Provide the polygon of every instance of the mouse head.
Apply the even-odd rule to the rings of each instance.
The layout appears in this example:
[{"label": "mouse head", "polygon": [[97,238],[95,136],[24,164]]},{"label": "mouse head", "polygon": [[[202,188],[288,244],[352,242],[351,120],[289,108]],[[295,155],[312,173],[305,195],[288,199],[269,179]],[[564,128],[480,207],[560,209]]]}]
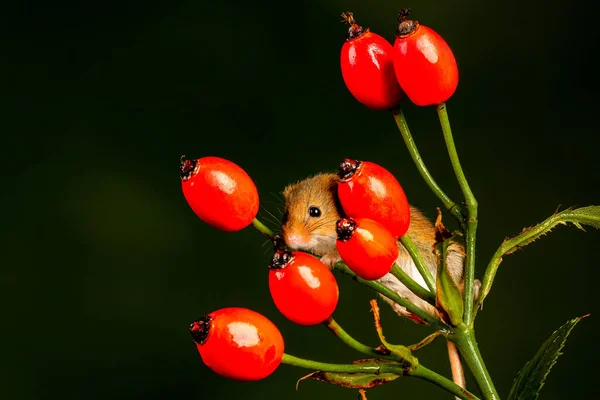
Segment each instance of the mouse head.
[{"label": "mouse head", "polygon": [[337,191],[338,176],[334,174],[319,174],[288,186],[283,191],[285,205],[282,226],[282,234],[287,245],[295,250],[306,250],[319,255],[325,255],[336,251],[336,223],[343,214],[338,200]]}]

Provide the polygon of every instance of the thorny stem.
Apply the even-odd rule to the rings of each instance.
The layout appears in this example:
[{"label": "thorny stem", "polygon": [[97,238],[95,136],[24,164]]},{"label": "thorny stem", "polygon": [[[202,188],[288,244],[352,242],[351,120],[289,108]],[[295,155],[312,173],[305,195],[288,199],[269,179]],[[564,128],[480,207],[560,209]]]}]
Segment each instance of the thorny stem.
[{"label": "thorny stem", "polygon": [[350,347],[362,353],[373,357],[395,359],[395,357],[389,356],[382,352],[363,344],[359,342],[351,336],[331,317],[322,323],[336,336],[344,343]]},{"label": "thorny stem", "polygon": [[475,337],[473,327],[474,314],[473,310],[474,300],[473,291],[475,263],[475,253],[476,233],[478,221],[478,204],[471,190],[461,166],[453,138],[447,112],[446,105],[442,103],[436,107],[452,166],[462,192],[465,198],[467,213],[465,234],[466,238],[466,256],[464,280],[464,302],[463,323],[459,324],[455,331],[446,337],[455,344],[472,373],[485,400],[498,400],[499,396],[488,372],[478,347]]},{"label": "thorny stem", "polygon": [[485,271],[479,296],[476,302],[476,306],[475,313],[489,292],[502,259],[505,255],[510,254],[544,234],[548,232],[556,226],[562,224],[572,223],[579,227],[581,223],[588,224],[594,226],[598,225],[598,220],[594,219],[590,220],[588,215],[576,213],[582,209],[575,210],[568,209],[559,213],[557,212],[540,223],[524,230],[519,234],[509,239],[506,239],[498,248],[492,257]]},{"label": "thorny stem", "polygon": [[274,234],[271,230],[256,218],[254,218],[252,222],[252,225],[262,234],[271,239],[273,238]]},{"label": "thorny stem", "polygon": [[475,248],[478,211],[478,204],[471,190],[463,171],[454,142],[449,121],[445,102],[436,107],[452,166],[466,201],[467,213],[465,238],[466,240],[466,256],[464,280],[464,305],[463,322],[469,327],[471,327],[473,320],[474,274],[475,270]]},{"label": "thorny stem", "polygon": [[417,269],[425,281],[430,293],[432,293],[434,297],[434,303],[435,305],[436,284],[435,280],[427,267],[424,262],[417,248],[414,243],[408,235],[403,235],[405,236],[400,237],[400,241],[411,256],[414,262]]},{"label": "thorny stem", "polygon": [[355,280],[388,298],[394,302],[406,308],[406,309],[420,318],[433,328],[439,331],[446,332],[451,332],[451,328],[443,322],[432,316],[406,299],[401,297],[393,291],[377,281],[366,280],[359,277],[342,262],[335,263],[335,269],[350,276]]},{"label": "thorny stem", "polygon": [[420,154],[412,136],[401,108],[397,106],[392,112],[398,128],[402,136],[408,150],[419,172],[429,187],[436,195],[443,204],[446,209],[453,215],[462,226],[464,219],[464,215],[459,205],[449,198],[449,196],[440,188],[427,168]]}]

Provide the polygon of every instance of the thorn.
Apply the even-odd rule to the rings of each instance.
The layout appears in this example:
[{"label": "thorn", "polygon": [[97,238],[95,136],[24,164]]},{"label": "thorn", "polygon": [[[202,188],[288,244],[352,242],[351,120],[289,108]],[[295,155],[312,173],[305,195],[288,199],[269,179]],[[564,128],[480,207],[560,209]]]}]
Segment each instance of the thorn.
[{"label": "thorn", "polygon": [[360,400],[367,400],[366,391],[363,389],[359,389],[358,391],[359,393],[357,399]]},{"label": "thorn", "polygon": [[316,372],[312,372],[298,379],[297,383],[296,384],[296,389],[298,392],[299,387],[299,383],[302,381],[310,378],[318,372],[319,371],[314,371]]}]

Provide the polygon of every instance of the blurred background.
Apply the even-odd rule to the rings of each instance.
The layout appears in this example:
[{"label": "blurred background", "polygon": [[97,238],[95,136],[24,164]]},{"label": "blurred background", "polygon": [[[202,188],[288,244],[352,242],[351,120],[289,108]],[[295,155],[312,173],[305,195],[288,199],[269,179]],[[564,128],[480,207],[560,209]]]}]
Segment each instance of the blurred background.
[{"label": "blurred background", "polygon": [[[452,47],[461,70],[458,91],[447,103],[457,146],[468,178],[480,205],[477,277],[501,241],[552,214],[558,206],[600,204],[598,107],[599,101],[597,6],[591,2],[516,1],[382,1],[330,0],[295,2],[121,1],[30,0],[9,6],[4,14],[0,71],[2,75],[2,210],[0,288],[1,326],[0,397],[4,399],[265,399],[355,399],[357,392],[313,381],[302,382],[296,392],[295,380],[309,372],[284,365],[264,382],[240,383],[220,378],[202,364],[186,328],[198,316],[226,306],[248,307],[263,313],[280,327],[290,354],[331,362],[347,362],[360,357],[338,341],[323,327],[298,327],[284,319],[273,306],[266,283],[270,249],[251,227],[237,233],[222,233],[202,223],[188,207],[181,192],[178,168],[181,154],[194,158],[214,154],[237,162],[255,179],[264,209],[277,215],[282,187],[313,173],[335,169],[341,158],[350,157],[374,161],[390,169],[402,183],[411,202],[433,218],[438,203],[421,180],[388,113],[367,110],[349,94],[340,76],[339,55],[346,31],[339,18],[341,11],[353,11],[358,22],[392,41],[397,9],[412,6],[414,19],[437,30]],[[562,227],[504,261],[476,325],[481,350],[501,395],[506,397],[517,372],[554,330],[570,318],[592,312],[573,332],[542,393],[542,399],[591,398],[600,394],[596,380],[598,313],[598,231]],[[433,108],[419,108],[407,102],[403,108],[423,157],[439,183],[455,199],[460,198]],[[374,293],[340,276],[341,298],[335,317],[352,334],[366,343],[377,344],[368,304]],[[451,397],[429,383],[408,378],[368,391],[369,399]],[[430,332],[425,328],[396,317],[386,305],[381,314],[389,341],[412,344]],[[449,376],[444,342],[440,341],[418,353],[423,365]],[[267,226],[276,227],[265,210],[260,213]]]}]

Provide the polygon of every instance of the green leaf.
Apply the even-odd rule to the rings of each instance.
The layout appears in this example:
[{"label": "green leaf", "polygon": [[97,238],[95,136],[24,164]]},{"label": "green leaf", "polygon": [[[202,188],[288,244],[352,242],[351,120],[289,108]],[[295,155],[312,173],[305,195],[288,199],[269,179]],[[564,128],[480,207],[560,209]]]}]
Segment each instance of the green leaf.
[{"label": "green leaf", "polygon": [[545,382],[547,376],[561,354],[567,338],[574,326],[586,316],[575,318],[567,322],[551,335],[544,343],[532,360],[526,363],[516,378],[507,400],[534,400],[538,398],[539,393]]},{"label": "green leaf", "polygon": [[435,339],[441,335],[442,334],[438,331],[431,334],[426,337],[418,343],[408,346],[407,347],[411,352],[414,351],[418,350],[428,345],[434,341]]},{"label": "green leaf", "polygon": [[[366,389],[385,384],[393,381],[404,375],[399,375],[391,373],[340,373],[319,371],[315,371],[299,379],[296,386],[297,390],[300,382],[307,379],[312,379],[332,384],[343,387],[358,389]],[[362,359],[351,362],[353,364],[360,364],[366,366],[379,366],[382,364],[389,364],[403,367],[403,371],[408,373],[409,365],[405,363],[401,363],[394,361],[382,359]]]},{"label": "green leaf", "polygon": [[445,311],[449,318],[451,323],[455,326],[462,322],[464,307],[463,299],[460,290],[448,271],[446,262],[448,250],[450,244],[450,240],[446,240],[436,245],[440,256],[440,261],[437,274],[436,285],[436,300],[437,306]]},{"label": "green leaf", "polygon": [[329,372],[317,371],[301,378],[298,382],[307,379],[312,379],[348,388],[361,389],[367,389],[385,384],[393,381],[400,377],[400,375],[390,373],[374,374],[366,374],[360,373],[356,374],[346,373],[335,373]]}]

